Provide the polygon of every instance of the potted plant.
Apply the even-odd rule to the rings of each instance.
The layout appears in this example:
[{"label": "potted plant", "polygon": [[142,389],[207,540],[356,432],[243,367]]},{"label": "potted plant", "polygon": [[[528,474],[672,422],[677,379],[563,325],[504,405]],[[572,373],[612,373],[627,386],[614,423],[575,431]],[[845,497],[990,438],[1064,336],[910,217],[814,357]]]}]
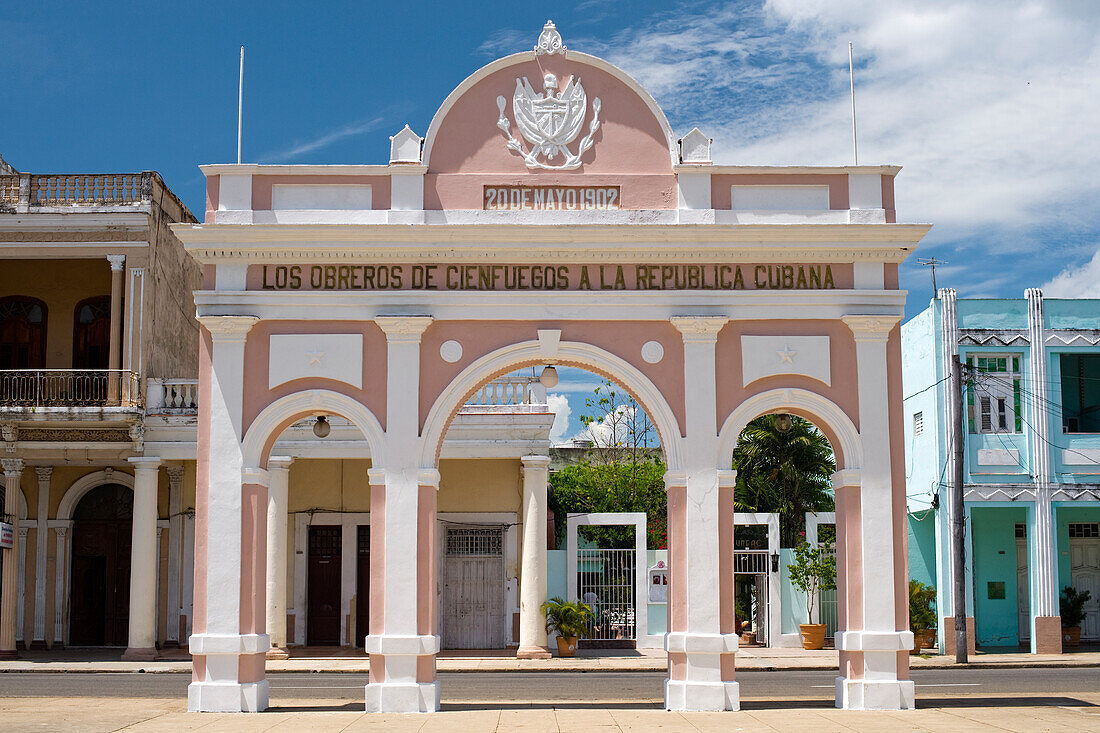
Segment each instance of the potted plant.
[{"label": "potted plant", "polygon": [[936,596],[936,591],[934,587],[926,586],[919,581],[909,580],[909,626],[914,635],[914,645],[911,654],[919,654],[922,648],[931,648],[934,639],[937,620],[936,613],[933,607]]},{"label": "potted plant", "polygon": [[1063,633],[1063,642],[1065,646],[1078,647],[1080,643],[1081,624],[1086,616],[1084,606],[1091,598],[1090,590],[1079,592],[1071,586],[1065,586],[1062,591],[1060,599],[1060,614]]},{"label": "potted plant", "polygon": [[834,590],[836,586],[836,563],[835,556],[826,542],[822,547],[813,547],[804,540],[795,549],[795,562],[787,566],[792,584],[807,596],[808,616],[808,623],[800,625],[804,650],[821,649],[824,645],[826,625],[812,622],[820,591]]},{"label": "potted plant", "polygon": [[594,612],[588,604],[578,601],[566,601],[558,596],[544,603],[541,608],[546,620],[546,629],[548,633],[556,632],[559,657],[571,657],[575,655],[578,638],[588,636],[588,624],[594,617]]}]

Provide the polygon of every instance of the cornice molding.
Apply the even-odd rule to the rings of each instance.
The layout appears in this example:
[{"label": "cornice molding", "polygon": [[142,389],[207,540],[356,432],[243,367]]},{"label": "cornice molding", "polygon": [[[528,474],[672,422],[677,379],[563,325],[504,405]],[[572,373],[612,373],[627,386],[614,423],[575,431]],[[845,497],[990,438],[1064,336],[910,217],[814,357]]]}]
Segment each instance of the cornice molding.
[{"label": "cornice molding", "polygon": [[893,328],[900,322],[901,317],[894,315],[844,315],[841,320],[849,327],[855,337],[856,341],[870,341],[885,342]]},{"label": "cornice molding", "polygon": [[244,341],[251,328],[260,320],[257,316],[234,315],[204,315],[196,318],[210,334],[215,342],[221,342]]}]

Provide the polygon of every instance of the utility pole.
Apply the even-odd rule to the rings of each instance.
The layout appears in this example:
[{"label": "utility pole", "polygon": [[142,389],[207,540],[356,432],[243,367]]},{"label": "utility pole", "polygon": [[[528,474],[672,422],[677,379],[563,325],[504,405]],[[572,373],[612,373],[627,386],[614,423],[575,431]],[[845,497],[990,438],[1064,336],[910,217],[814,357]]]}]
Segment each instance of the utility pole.
[{"label": "utility pole", "polygon": [[963,386],[961,362],[958,354],[953,354],[951,368],[951,386],[955,419],[952,426],[954,458],[954,467],[951,491],[951,523],[953,586],[952,595],[954,614],[955,650],[956,663],[966,664],[968,660],[968,645],[966,624],[965,571],[965,531],[963,494],[964,458],[963,404],[962,393]]}]

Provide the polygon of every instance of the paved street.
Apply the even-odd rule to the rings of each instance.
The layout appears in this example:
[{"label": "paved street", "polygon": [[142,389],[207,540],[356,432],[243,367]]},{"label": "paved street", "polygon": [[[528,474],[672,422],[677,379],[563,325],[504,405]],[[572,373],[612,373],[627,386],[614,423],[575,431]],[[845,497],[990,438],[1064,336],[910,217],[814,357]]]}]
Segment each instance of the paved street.
[{"label": "paved street", "polygon": [[853,713],[832,709],[832,671],[748,671],[739,673],[744,712],[737,714],[674,714],[660,710],[663,674],[647,672],[535,673],[442,673],[444,712],[429,716],[368,716],[361,713],[365,676],[357,674],[270,674],[272,711],[257,716],[184,714],[188,674],[0,673],[0,711],[6,730],[150,731],[299,729],[432,731],[533,730],[773,730],[969,730],[1100,730],[1100,670],[1084,669],[915,670],[919,711],[902,713]]}]

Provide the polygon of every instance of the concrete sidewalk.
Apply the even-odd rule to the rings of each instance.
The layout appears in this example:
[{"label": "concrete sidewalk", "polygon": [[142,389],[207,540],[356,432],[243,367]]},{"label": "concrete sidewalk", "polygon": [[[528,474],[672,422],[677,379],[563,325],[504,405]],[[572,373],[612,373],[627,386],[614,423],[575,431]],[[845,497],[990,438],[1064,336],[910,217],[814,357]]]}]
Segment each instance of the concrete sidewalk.
[{"label": "concrete sidewalk", "polygon": [[[666,657],[663,650],[580,650],[577,657],[542,660],[520,660],[504,650],[463,652],[446,650],[437,659],[437,669],[441,672],[582,672],[608,671],[621,672],[656,672],[666,670]],[[162,659],[150,662],[125,662],[120,659],[122,650],[69,649],[58,651],[24,651],[17,660],[0,661],[0,672],[110,672],[191,673],[190,658],[185,650],[165,650]],[[809,651],[793,648],[742,647],[737,654],[736,662],[738,670],[830,670],[839,668],[838,653],[834,650]],[[336,672],[364,674],[368,672],[367,657],[359,650],[308,649],[292,650],[290,659],[267,661],[268,672]],[[971,656],[969,668],[1029,668],[1100,667],[1100,650],[1053,655],[1037,655],[1022,653],[979,653]],[[957,668],[953,657],[938,655],[910,656],[911,668]]]}]

